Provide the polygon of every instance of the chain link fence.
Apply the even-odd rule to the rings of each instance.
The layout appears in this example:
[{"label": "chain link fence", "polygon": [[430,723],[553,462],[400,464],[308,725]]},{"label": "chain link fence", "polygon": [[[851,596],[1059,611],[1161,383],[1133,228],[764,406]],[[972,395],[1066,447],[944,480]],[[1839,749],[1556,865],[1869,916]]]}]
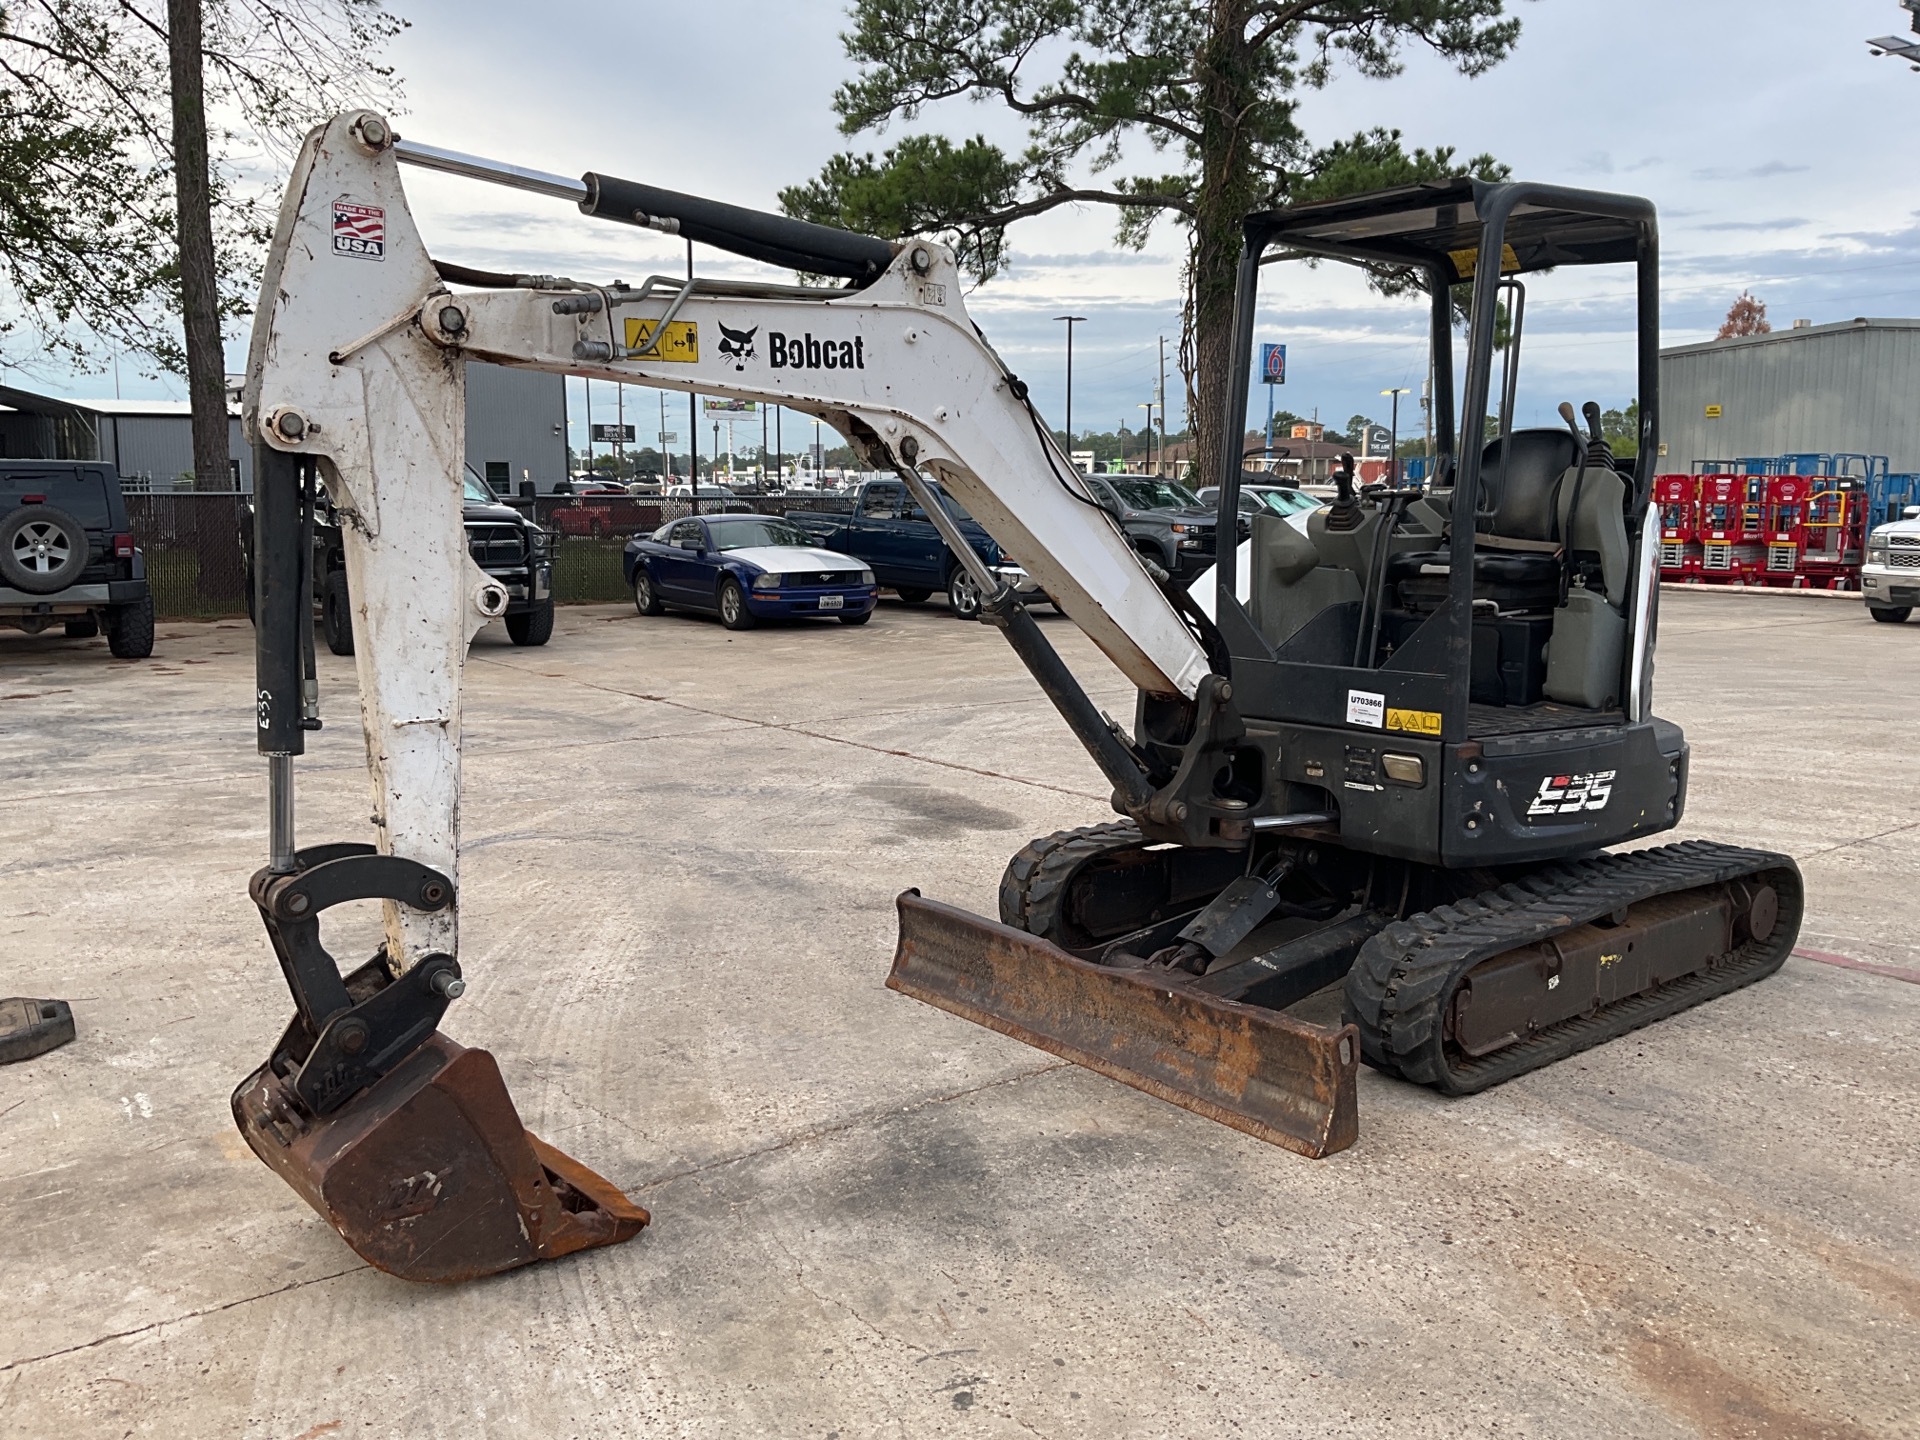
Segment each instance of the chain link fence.
[{"label": "chain link fence", "polygon": [[[180,492],[153,494],[128,493],[125,498],[134,539],[143,552],[158,617],[165,619],[209,619],[243,615],[246,610],[246,572],[241,527],[252,524],[247,496],[233,493]],[[554,535],[554,596],[561,604],[609,602],[629,598],[621,558],[627,539],[691,513],[687,501],[649,501],[620,496],[548,497],[514,504]],[[718,508],[714,502],[701,501],[702,514]]]}]

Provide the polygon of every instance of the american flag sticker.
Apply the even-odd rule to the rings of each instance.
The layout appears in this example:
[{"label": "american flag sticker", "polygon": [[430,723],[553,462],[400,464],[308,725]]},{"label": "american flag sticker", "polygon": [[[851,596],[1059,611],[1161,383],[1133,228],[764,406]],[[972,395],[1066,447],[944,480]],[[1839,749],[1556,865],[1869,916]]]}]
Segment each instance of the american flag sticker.
[{"label": "american flag sticker", "polygon": [[333,204],[333,250],[336,255],[345,255],[383,261],[385,246],[385,210],[380,207],[359,204],[337,199]]}]

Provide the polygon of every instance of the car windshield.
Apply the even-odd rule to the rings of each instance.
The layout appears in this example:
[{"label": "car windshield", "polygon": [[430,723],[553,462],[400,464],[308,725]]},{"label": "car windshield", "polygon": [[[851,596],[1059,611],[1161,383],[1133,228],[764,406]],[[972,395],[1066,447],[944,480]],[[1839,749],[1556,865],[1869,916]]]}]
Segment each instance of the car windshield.
[{"label": "car windshield", "polygon": [[1304,510],[1318,508],[1319,501],[1298,491],[1282,490],[1260,490],[1252,492],[1265,507],[1280,515],[1290,515]]},{"label": "car windshield", "polygon": [[1137,477],[1107,477],[1107,482],[1132,507],[1138,509],[1176,509],[1201,507],[1198,497],[1184,486],[1170,481]]},{"label": "car windshield", "polygon": [[709,524],[709,531],[718,550],[723,552],[762,546],[810,546],[811,538],[797,527],[777,518],[754,517]]},{"label": "car windshield", "polygon": [[465,470],[463,480],[463,504],[497,504],[497,498],[491,488],[472,467],[468,466]]}]

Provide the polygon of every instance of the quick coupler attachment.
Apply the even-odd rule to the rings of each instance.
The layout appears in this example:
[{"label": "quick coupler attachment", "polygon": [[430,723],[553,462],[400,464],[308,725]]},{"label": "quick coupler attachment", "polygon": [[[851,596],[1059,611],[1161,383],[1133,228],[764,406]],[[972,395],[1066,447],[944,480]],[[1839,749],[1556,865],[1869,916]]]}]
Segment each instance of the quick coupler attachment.
[{"label": "quick coupler attachment", "polygon": [[431,954],[396,978],[381,953],[346,977],[319,941],[319,913],[349,899],[383,899],[429,912],[453,905],[453,884],[431,868],[354,844],[301,850],[293,873],[260,871],[250,887],[294,996],[297,1012],[269,1059],[232,1094],[233,1118],[251,1149],[302,1196],[368,1264],[406,1279],[450,1283],[633,1238],[651,1218],[608,1181],[525,1131],[492,1055],[458,1045],[436,1029],[447,1005],[465,989],[453,957]]},{"label": "quick coupler attachment", "polygon": [[1030,934],[927,899],[910,890],[898,897],[900,932],[889,987],[1077,1063],[1174,1104],[1314,1159],[1352,1146],[1357,1136],[1358,1034],[1352,1026],[1328,1027],[1308,1023],[1276,1010],[1219,997],[1198,986],[1198,978],[1162,968],[1126,969],[1094,964]]}]

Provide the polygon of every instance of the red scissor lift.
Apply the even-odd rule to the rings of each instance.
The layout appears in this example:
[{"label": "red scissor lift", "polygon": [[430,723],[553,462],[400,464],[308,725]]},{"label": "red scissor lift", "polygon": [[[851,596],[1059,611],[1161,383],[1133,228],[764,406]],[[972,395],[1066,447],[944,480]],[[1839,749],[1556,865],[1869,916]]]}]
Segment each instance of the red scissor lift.
[{"label": "red scissor lift", "polygon": [[1699,477],[1691,475],[1668,474],[1654,477],[1654,499],[1661,517],[1661,542],[1660,555],[1661,579],[1669,581],[1693,581],[1701,577],[1702,547],[1698,532],[1699,509],[1698,504]]},{"label": "red scissor lift", "polygon": [[1763,526],[1765,550],[1764,568],[1751,582],[1776,587],[1798,587],[1802,580],[1801,568],[1805,546],[1805,523],[1808,499],[1816,482],[1812,477],[1801,475],[1769,475],[1764,478]]},{"label": "red scissor lift", "polygon": [[1804,507],[1799,572],[1813,588],[1844,590],[1856,588],[1864,553],[1868,503],[1867,482],[1857,477],[1811,477]]},{"label": "red scissor lift", "polygon": [[1702,550],[1700,578],[1711,583],[1755,583],[1766,575],[1765,487],[1768,477],[1757,475],[1708,475],[1698,476],[1697,531]]}]

